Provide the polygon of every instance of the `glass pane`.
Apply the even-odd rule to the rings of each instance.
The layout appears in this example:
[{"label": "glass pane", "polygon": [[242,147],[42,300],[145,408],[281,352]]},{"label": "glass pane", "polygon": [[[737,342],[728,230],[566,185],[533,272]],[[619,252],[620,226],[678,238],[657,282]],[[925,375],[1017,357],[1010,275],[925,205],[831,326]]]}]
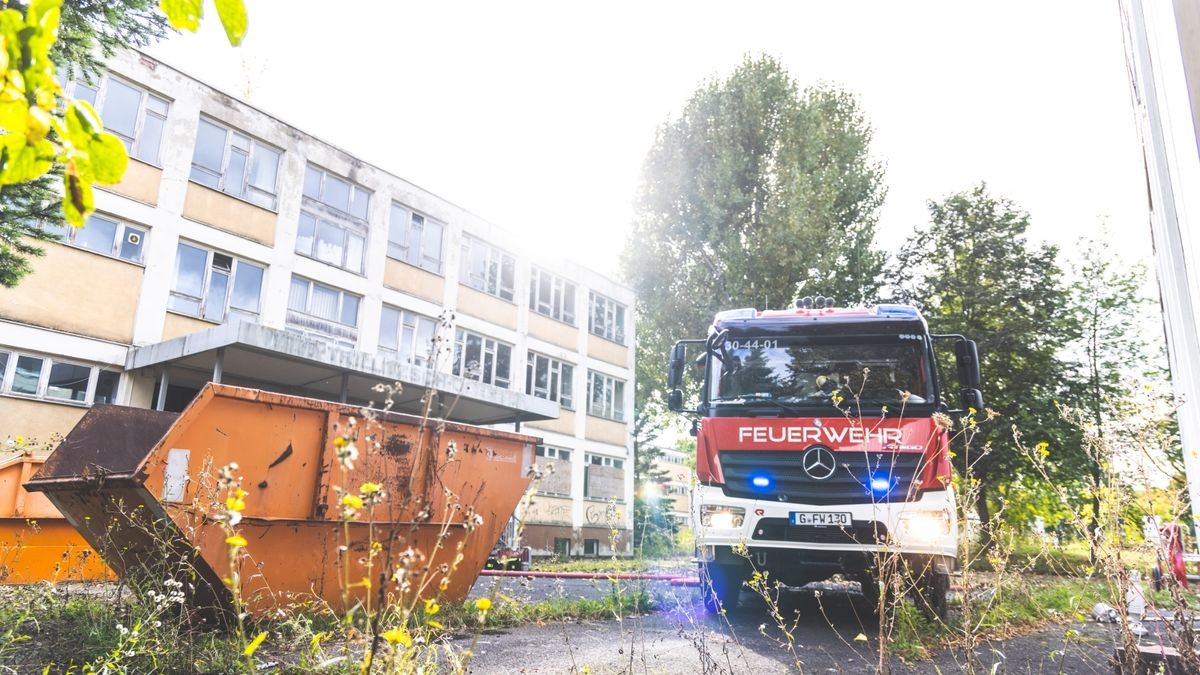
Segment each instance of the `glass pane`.
[{"label": "glass pane", "polygon": [[615,341],[624,343],[625,339],[624,326],[624,307],[620,306],[615,306],[615,324],[612,331]]},{"label": "glass pane", "polygon": [[100,112],[107,130],[129,138],[134,138],[136,129],[136,124],[142,95],[140,91],[118,80],[109,78],[106,85],[105,99]]},{"label": "glass pane", "polygon": [[432,320],[424,317],[418,317],[416,339],[415,352],[418,363],[423,363],[425,359],[429,359],[436,327],[436,323]]},{"label": "glass pane", "polygon": [[498,344],[497,347],[495,385],[506,388],[510,385],[511,363],[511,347],[503,344]]},{"label": "glass pane", "polygon": [[502,259],[501,280],[499,292],[499,296],[506,300],[512,300],[514,296],[515,260],[513,257],[505,255]]},{"label": "glass pane", "polygon": [[89,217],[82,229],[76,231],[74,243],[79,246],[98,252],[111,255],[114,248],[114,241],[117,229],[117,223],[102,217],[93,215]]},{"label": "glass pane", "polygon": [[119,250],[119,256],[124,259],[134,262],[141,262],[145,233],[141,230],[129,226],[125,226],[122,237],[122,241]]},{"label": "glass pane", "polygon": [[149,111],[157,113],[164,117],[167,115],[169,103],[166,100],[148,93],[146,105]]},{"label": "glass pane", "polygon": [[353,191],[353,198],[350,211],[356,217],[366,220],[368,214],[370,198],[370,193],[356,186]]},{"label": "glass pane", "polygon": [[489,384],[493,384],[494,366],[494,362],[495,356],[493,351],[485,349],[483,353],[483,362],[481,365],[481,378],[484,383]]},{"label": "glass pane", "polygon": [[7,366],[9,359],[9,352],[0,352],[0,390],[3,390],[3,384],[7,371]]},{"label": "glass pane", "polygon": [[251,142],[250,138],[240,133],[234,132],[231,139],[231,147],[245,151],[246,154],[249,154],[251,146]]},{"label": "glass pane", "polygon": [[619,420],[623,419],[624,393],[624,382],[614,382],[613,416]]},{"label": "glass pane", "polygon": [[319,260],[339,266],[343,265],[345,245],[345,232],[333,224],[326,221],[318,221],[315,256]]},{"label": "glass pane", "polygon": [[205,269],[207,265],[207,251],[185,244],[180,242],[178,249],[175,284],[173,290],[180,293],[198,298],[203,297],[203,288]]},{"label": "glass pane", "polygon": [[261,289],[264,271],[260,267],[239,261],[237,265],[237,269],[234,282],[233,295],[230,302],[231,306],[245,311],[258,314],[260,305]]},{"label": "glass pane", "polygon": [[398,341],[400,312],[396,309],[385,305],[382,310],[379,339],[379,345],[381,349],[387,349],[396,352],[399,346]]},{"label": "glass pane", "polygon": [[342,179],[326,173],[323,196],[321,201],[330,206],[341,210],[345,212],[349,211],[350,184]]},{"label": "glass pane", "polygon": [[316,225],[316,219],[307,213],[302,211],[299,218],[296,245],[296,252],[311,256],[314,242]]},{"label": "glass pane", "polygon": [[573,367],[563,363],[560,385],[560,404],[565,407],[569,408],[573,408]]},{"label": "glass pane", "polygon": [[229,284],[229,276],[227,272],[214,269],[211,274],[207,296],[205,300],[205,307],[204,318],[211,321],[221,321],[224,317]]},{"label": "glass pane", "polygon": [[28,356],[18,356],[11,388],[11,392],[36,395],[44,359]]},{"label": "glass pane", "polygon": [[550,364],[548,358],[534,356],[535,365],[534,370],[534,386],[536,391],[548,392]]},{"label": "glass pane", "polygon": [[471,379],[481,379],[482,353],[482,337],[475,335],[467,334],[466,339],[466,347],[464,355],[465,365],[465,376]]},{"label": "glass pane", "polygon": [[339,292],[314,283],[313,288],[309,313],[318,317],[333,321],[337,320],[338,316],[338,308]]},{"label": "glass pane", "polygon": [[118,372],[108,371],[100,371],[98,374],[96,387],[93,402],[99,404],[111,404],[115,403],[120,375]]},{"label": "glass pane", "polygon": [[85,100],[94,107],[96,102],[97,92],[96,88],[81,81],[77,81],[75,86],[74,95],[75,99]]},{"label": "glass pane", "polygon": [[408,228],[409,220],[409,212],[399,205],[393,204],[391,210],[389,226],[389,243],[394,244],[396,248],[389,247],[389,254],[393,251],[400,252],[404,251],[407,247]]},{"label": "glass pane", "polygon": [[147,115],[144,119],[141,133],[137,141],[137,150],[135,154],[137,158],[151,164],[159,164],[159,153],[163,128],[165,123],[163,119],[152,115]]},{"label": "glass pane", "polygon": [[323,173],[310,165],[306,167],[303,191],[304,196],[314,199],[319,199],[322,174]]},{"label": "glass pane", "polygon": [[576,289],[574,284],[565,284],[564,287],[562,320],[567,323],[574,325],[575,321],[575,299]]},{"label": "glass pane", "polygon": [[288,306],[291,310],[302,312],[307,312],[308,294],[310,283],[306,280],[292,276],[290,286]]},{"label": "glass pane", "polygon": [[200,299],[177,295],[173,292],[169,298],[168,306],[171,310],[196,316],[200,315]]},{"label": "glass pane", "polygon": [[235,196],[241,196],[244,192],[247,157],[243,152],[239,151],[231,150],[229,161],[225,178],[224,191]]},{"label": "glass pane", "polygon": [[363,267],[365,242],[364,237],[348,232],[345,269],[355,272],[362,273]]},{"label": "glass pane", "polygon": [[219,174],[221,169],[227,131],[223,128],[201,118],[199,123],[196,143],[193,156],[193,164],[204,167]]},{"label": "glass pane", "polygon": [[220,176],[193,164],[190,174],[190,179],[205,185],[211,188],[218,189]]},{"label": "glass pane", "polygon": [[47,385],[46,396],[50,398],[82,402],[86,401],[86,394],[92,368],[73,364],[59,363],[52,363]]},{"label": "glass pane", "polygon": [[343,301],[341,312],[341,323],[351,326],[356,326],[357,324],[359,301],[359,297],[348,294],[343,294]]},{"label": "glass pane", "polygon": [[277,175],[280,153],[273,149],[256,144],[253,150],[251,161],[249,183],[254,187],[271,194],[275,194]]}]

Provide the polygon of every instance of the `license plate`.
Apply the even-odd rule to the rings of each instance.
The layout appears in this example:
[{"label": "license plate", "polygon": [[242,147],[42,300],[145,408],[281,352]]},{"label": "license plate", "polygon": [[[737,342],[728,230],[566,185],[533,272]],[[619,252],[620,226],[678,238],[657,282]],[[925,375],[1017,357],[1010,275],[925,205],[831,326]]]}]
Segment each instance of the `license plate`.
[{"label": "license plate", "polygon": [[792,525],[827,526],[849,527],[852,523],[851,513],[847,512],[790,512],[790,521]]}]

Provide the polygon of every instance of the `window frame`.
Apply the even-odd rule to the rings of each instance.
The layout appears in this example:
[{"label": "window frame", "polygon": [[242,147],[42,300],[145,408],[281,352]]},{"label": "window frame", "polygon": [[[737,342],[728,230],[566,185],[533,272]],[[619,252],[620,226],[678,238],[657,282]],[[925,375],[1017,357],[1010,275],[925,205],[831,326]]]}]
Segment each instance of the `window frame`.
[{"label": "window frame", "polygon": [[[576,364],[557,359],[531,349],[527,351],[526,368],[526,379],[525,394],[556,402],[564,409],[575,411],[574,398],[574,375]],[[536,378],[539,360],[545,360],[547,367],[547,383],[553,383],[557,377],[557,389],[548,384],[545,390],[545,395],[537,393]],[[562,392],[565,383],[570,388],[565,401]],[[570,370],[570,376],[563,375],[564,367]]]},{"label": "window frame", "polygon": [[[175,272],[168,298],[168,311],[216,323],[226,323],[232,314],[252,320],[261,317],[263,289],[266,284],[267,266],[181,239],[177,244]],[[182,250],[185,246],[206,253],[203,277],[201,282],[202,293],[199,298],[177,290],[179,281],[180,263],[182,259]],[[240,270],[244,267],[250,267],[261,271],[257,299],[258,310],[254,312],[232,305],[234,292]],[[214,263],[217,255],[230,258],[231,262],[221,316],[219,320],[208,317],[208,303],[211,299],[211,283],[215,267]],[[198,303],[198,313],[193,313],[172,304],[176,297],[184,301],[193,300]]]},{"label": "window frame", "polygon": [[[95,85],[83,81],[83,86],[96,91],[92,106],[101,117],[105,116],[104,106],[108,98],[110,81],[115,80],[126,86],[136,90],[140,93],[134,128],[134,136],[130,139],[114,129],[106,127],[106,131],[112,133],[124,142],[128,141],[127,150],[129,157],[158,168],[164,167],[161,160],[163,142],[173,100],[166,97],[124,76],[104,70],[99,76]],[[147,115],[157,118],[162,122],[156,155],[152,160],[141,156],[141,146],[144,139],[145,119]],[[84,98],[77,95],[76,90],[81,83],[72,72],[65,81],[60,80],[65,94],[75,99]],[[160,101],[165,105],[166,113],[161,113],[151,109],[147,102],[152,98]]]},{"label": "window frame", "polygon": [[[189,180],[196,183],[273,212],[277,212],[279,199],[280,166],[283,158],[284,150],[276,147],[215,118],[201,114],[197,126],[197,143],[194,147]],[[225,132],[225,140],[222,152],[220,174],[214,174],[210,168],[196,163],[196,153],[198,149],[200,125],[207,123]],[[275,179],[270,192],[251,184],[251,169],[260,149],[276,154]],[[240,193],[231,192],[226,184],[229,173],[229,162],[235,151],[234,140],[235,136],[241,136],[249,142],[249,150],[244,153],[246,158]],[[215,176],[218,184],[213,186],[195,178],[196,171]],[[260,203],[246,195],[251,193],[262,194],[269,201],[269,205]]]},{"label": "window frame", "polygon": [[[628,307],[614,299],[594,291],[589,291],[589,310],[588,315],[589,333],[621,345],[626,346],[627,333],[625,327],[628,316]],[[604,320],[604,325],[598,327],[596,322],[597,304],[602,306],[601,312]]]},{"label": "window frame", "polygon": [[[112,372],[118,375],[112,391],[112,400],[119,400],[121,381],[121,371],[108,370],[103,366],[94,365],[67,358],[60,358],[33,352],[7,348],[0,348],[0,353],[5,359],[0,371],[0,396],[9,396],[24,399],[82,407],[94,406],[101,373]],[[79,367],[88,369],[88,379],[84,391],[84,398],[80,400],[52,395],[49,388],[51,375],[55,365]],[[14,391],[12,387],[20,358],[35,359],[40,361],[37,380],[33,393]]]},{"label": "window frame", "polygon": [[[456,329],[452,361],[452,374],[468,379],[504,389],[512,389],[514,364],[513,357],[516,349],[513,345],[497,339],[459,327]],[[479,365],[478,377],[470,375],[467,368],[467,339],[469,335],[480,339],[480,357],[482,361]],[[504,384],[499,384],[500,380],[496,373],[499,363],[500,347],[507,348],[509,353],[508,363],[509,371],[504,379]],[[485,373],[485,364],[490,354],[492,366],[490,374]],[[489,376],[491,381],[486,381]]]},{"label": "window frame", "polygon": [[[40,229],[59,236],[58,243],[95,254],[143,267],[145,266],[146,240],[151,228],[130,223],[123,219],[104,213],[95,212],[89,214],[83,227],[73,227],[69,225],[54,226],[46,222],[39,223]],[[76,241],[93,218],[113,223],[115,226],[112,247],[106,252],[85,246]],[[137,245],[139,254],[136,260],[124,257],[120,253],[122,246],[126,242],[131,228],[139,238]]]},{"label": "window frame", "polygon": [[[324,338],[330,338],[338,343],[353,347],[357,346],[364,297],[346,290],[293,273],[288,282],[288,301],[286,307],[285,324],[289,330],[306,334],[315,334]],[[314,293],[314,289],[318,286],[338,293],[337,319],[327,319],[311,312]],[[304,311],[295,309],[291,306],[291,292],[293,285],[298,280],[307,283]],[[345,301],[347,296],[355,298],[357,302],[354,324],[348,324],[341,321],[341,317],[345,310]],[[293,319],[293,314],[309,319],[312,325],[306,325]]]},{"label": "window frame", "polygon": [[[392,201],[389,218],[387,257],[420,268],[442,277],[445,260],[446,223],[396,201]],[[426,231],[431,226],[438,227],[438,254],[435,260],[426,254]],[[393,239],[397,228],[396,219],[398,212],[405,214],[405,221],[403,225],[403,242]],[[414,246],[411,242],[416,218],[421,221],[415,246],[417,262],[409,259]]]},{"label": "window frame", "polygon": [[[312,162],[305,162],[305,180],[302,184],[300,218],[307,216],[314,220],[310,248],[306,251],[300,249],[301,239],[300,233],[301,221],[297,222],[296,228],[297,236],[294,250],[296,254],[360,276],[365,276],[367,253],[370,249],[370,234],[369,219],[374,193],[363,186],[351,180]],[[332,262],[319,256],[321,224],[328,224],[342,232],[342,264]],[[330,177],[348,184],[347,211],[323,201]],[[350,236],[358,236],[362,242],[357,268],[346,265],[351,251]],[[316,197],[308,195],[308,177],[310,169],[321,174]],[[355,215],[353,211],[360,193],[366,200],[363,216]]]},{"label": "window frame", "polygon": [[[516,257],[504,250],[476,236],[464,233],[461,240],[460,274],[459,282],[473,289],[511,303],[515,304],[516,272]],[[471,270],[473,253],[483,253],[484,274],[478,285],[474,284]],[[505,269],[511,270],[512,278],[505,286]],[[491,272],[494,268],[496,274],[493,280]]]},{"label": "window frame", "polygon": [[[622,423],[626,422],[624,401],[626,381],[601,372],[589,369],[588,373],[587,396],[587,414],[596,417]],[[595,408],[593,394],[596,379],[602,379],[604,400],[599,411]]]},{"label": "window frame", "polygon": [[[573,327],[577,326],[577,320],[576,303],[578,288],[577,284],[560,275],[555,274],[535,265],[531,266],[529,304],[530,310],[540,315],[556,320]],[[542,277],[549,277],[549,287],[550,297],[547,301],[548,311],[542,311],[541,284]],[[570,297],[570,313],[568,318],[565,300]]]}]

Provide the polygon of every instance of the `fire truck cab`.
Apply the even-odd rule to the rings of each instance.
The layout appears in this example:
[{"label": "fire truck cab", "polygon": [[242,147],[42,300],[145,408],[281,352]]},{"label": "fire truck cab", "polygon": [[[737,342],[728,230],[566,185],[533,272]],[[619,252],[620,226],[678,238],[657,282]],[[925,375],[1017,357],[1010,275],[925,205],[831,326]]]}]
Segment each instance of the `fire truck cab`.
[{"label": "fire truck cab", "polygon": [[[959,335],[933,336],[916,308],[894,304],[852,309],[832,308],[832,301],[805,298],[791,310],[761,311],[751,308],[718,312],[705,340],[680,340],[672,351],[668,370],[669,408],[697,416],[697,486],[693,494],[693,517],[705,605],[711,612],[736,607],[743,584],[756,572],[790,587],[840,576],[862,584],[864,597],[878,599],[885,569],[903,570],[924,611],[944,616],[951,575],[957,566],[958,522],[951,483],[949,407],[942,399],[934,350],[935,339],[954,341],[961,410],[983,410],[976,344]],[[688,362],[696,365],[700,399],[695,409],[685,411],[681,387]]]}]

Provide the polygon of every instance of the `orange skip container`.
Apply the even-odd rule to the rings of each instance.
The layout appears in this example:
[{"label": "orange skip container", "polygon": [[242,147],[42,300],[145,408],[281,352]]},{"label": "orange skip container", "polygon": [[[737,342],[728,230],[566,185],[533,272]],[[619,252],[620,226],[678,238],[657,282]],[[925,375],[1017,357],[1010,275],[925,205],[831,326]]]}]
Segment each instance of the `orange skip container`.
[{"label": "orange skip container", "polygon": [[[167,575],[182,583],[189,606],[229,617],[234,607],[230,584],[236,584],[247,609],[255,614],[315,604],[341,612],[386,588],[393,601],[402,595],[462,602],[529,484],[537,437],[380,411],[365,420],[361,408],[311,399],[209,383],[181,414],[118,406],[93,406],[24,487],[44,494],[113,570],[123,576]],[[245,555],[231,561],[225,517],[232,487],[220,483],[221,468],[232,465],[245,495],[236,533],[246,538]],[[382,485],[383,498],[346,514],[345,495],[358,496],[365,482]],[[349,461],[337,438],[352,438],[358,456]],[[406,574],[392,575],[401,560]]]}]

